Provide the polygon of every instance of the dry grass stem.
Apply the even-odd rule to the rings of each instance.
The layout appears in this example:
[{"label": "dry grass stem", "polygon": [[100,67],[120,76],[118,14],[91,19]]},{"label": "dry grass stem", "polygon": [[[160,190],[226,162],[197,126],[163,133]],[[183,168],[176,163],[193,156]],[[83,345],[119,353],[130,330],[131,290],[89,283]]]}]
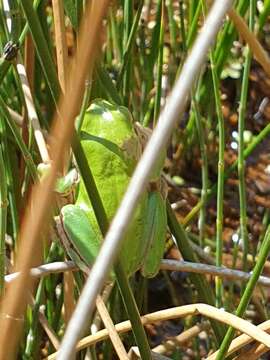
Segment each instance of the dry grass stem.
[{"label": "dry grass stem", "polygon": [[[53,190],[57,174],[62,165],[63,159],[62,149],[70,145],[73,132],[75,117],[78,113],[82,98],[85,79],[94,62],[97,45],[101,28],[101,21],[108,6],[109,1],[98,1],[99,5],[95,9],[95,13],[86,10],[81,33],[79,39],[81,45],[76,56],[80,59],[80,67],[73,67],[70,73],[69,85],[64,98],[60,102],[59,113],[64,122],[57,119],[58,115],[55,116],[53,128],[51,132],[51,154],[52,164],[50,173],[41,183],[34,186],[28,205],[21,229],[16,269],[21,272],[21,276],[11,284],[2,301],[0,324],[1,331],[0,336],[0,359],[13,358],[15,356],[20,333],[22,327],[14,323],[14,319],[21,318],[25,311],[28,299],[26,288],[31,291],[33,284],[29,272],[30,268],[40,263],[42,258],[42,242],[39,234],[45,234],[44,229],[49,219],[50,209],[53,203]],[[91,24],[91,32],[86,24]],[[10,344],[7,349],[6,343]]]},{"label": "dry grass stem", "polygon": [[68,55],[66,38],[65,29],[65,22],[64,15],[63,0],[54,0],[52,1],[54,21],[55,37],[55,43],[57,59],[57,65],[59,82],[63,93],[65,93],[66,86],[67,82],[67,74],[66,69],[67,71]]},{"label": "dry grass stem", "polygon": [[19,60],[17,63],[17,70],[22,84],[22,88],[24,95],[28,116],[30,122],[33,128],[35,138],[40,154],[43,163],[49,163],[50,159],[45,140],[40,126],[37,114],[35,108],[33,99],[27,77],[26,71],[21,58],[19,55]]},{"label": "dry grass stem", "polygon": [[163,354],[174,351],[177,347],[183,346],[185,344],[189,342],[195,337],[199,335],[202,331],[210,329],[211,326],[209,322],[202,322],[204,323],[199,323],[187,330],[176,336],[171,338],[168,340],[152,349],[153,352]]},{"label": "dry grass stem", "polygon": [[104,325],[108,331],[109,336],[115,350],[119,358],[119,359],[128,360],[129,358],[127,353],[121,340],[117,331],[116,330],[113,322],[101,296],[98,296],[96,302],[97,309],[99,313]]},{"label": "dry grass stem", "polygon": [[[245,334],[242,334],[234,339],[231,344],[228,351],[226,356],[228,356],[239,350],[245,346],[246,345],[253,341],[253,338],[250,337]],[[257,328],[262,330],[266,332],[269,332],[270,328],[270,320],[268,320],[257,326]],[[207,359],[205,360],[215,360],[218,353],[218,351],[207,357]],[[268,348],[261,344],[260,344],[256,346],[260,347],[260,352],[262,349],[263,348],[265,352],[269,350]]]},{"label": "dry grass stem", "polygon": [[30,34],[27,34],[25,41],[24,52],[24,61],[27,78],[31,91],[33,91],[34,85],[34,80],[35,60],[35,51],[33,42],[32,38]]},{"label": "dry grass stem", "polygon": [[60,346],[60,341],[55,333],[52,329],[48,322],[48,321],[44,314],[40,311],[39,312],[39,321],[47,335],[50,341],[56,350],[58,350]]},{"label": "dry grass stem", "polygon": [[[54,21],[55,39],[55,43],[57,62],[57,66],[59,83],[61,87],[63,95],[65,94],[67,81],[67,74],[68,54],[66,37],[65,28],[65,20],[64,9],[62,0],[53,0],[52,2]],[[74,296],[74,283],[73,274],[70,272],[64,272],[64,313],[66,325],[71,317],[75,307]],[[69,146],[67,149],[63,150],[65,158],[62,171],[63,175],[65,175],[68,163],[69,157]]]}]

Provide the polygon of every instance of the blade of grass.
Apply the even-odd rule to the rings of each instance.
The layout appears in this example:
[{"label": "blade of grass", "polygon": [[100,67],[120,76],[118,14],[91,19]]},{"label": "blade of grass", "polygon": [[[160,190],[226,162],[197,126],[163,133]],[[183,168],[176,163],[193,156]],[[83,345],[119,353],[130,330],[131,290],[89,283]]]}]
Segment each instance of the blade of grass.
[{"label": "blade of grass", "polygon": [[[237,34],[235,29],[233,25],[229,22],[228,21],[225,25],[219,40],[216,47],[214,55],[214,59],[216,64],[217,71],[217,75],[219,76],[222,70],[223,66],[227,59],[230,52],[230,48],[231,48],[233,41]],[[244,0],[239,0],[237,4],[236,10],[237,12],[240,16],[244,16],[248,8],[249,2],[250,1]]]},{"label": "blade of grass", "polygon": [[132,48],[134,44],[136,32],[137,32],[139,22],[141,15],[142,10],[144,1],[142,0],[141,0],[137,11],[135,16],[129,36],[127,42],[123,56],[122,64],[119,73],[117,80],[116,87],[118,89],[120,89],[125,71],[132,53]]},{"label": "blade of grass", "polygon": [[51,92],[52,97],[56,106],[60,93],[60,88],[57,76],[55,65],[52,59],[51,54],[49,50],[47,42],[44,35],[37,15],[30,0],[21,0],[21,4],[23,8],[32,37],[34,42],[38,57],[44,73],[47,82]]},{"label": "blade of grass", "polygon": [[103,87],[105,92],[110,99],[117,104],[122,105],[123,105],[123,100],[121,96],[118,92],[115,85],[114,84],[108,73],[101,65],[97,65],[96,69],[97,75]]},{"label": "blade of grass", "polygon": [[[257,284],[259,277],[261,274],[265,263],[268,257],[270,249],[270,227],[269,225],[263,241],[258,257],[258,259],[253,270],[252,276],[247,284],[236,311],[236,316],[242,317],[249,303],[254,289]],[[217,355],[216,360],[220,360],[224,359],[232,340],[235,332],[233,328],[230,327],[227,332],[220,347],[219,351]]]},{"label": "blade of grass", "polygon": [[201,196],[202,206],[200,210],[199,223],[199,233],[200,247],[204,247],[205,230],[206,212],[206,208],[208,193],[208,182],[209,184],[208,175],[208,166],[207,151],[204,131],[201,114],[200,115],[198,103],[195,95],[192,95],[192,106],[195,118],[197,130],[201,156],[202,178],[202,185]]},{"label": "blade of grass", "polygon": [[[167,205],[168,224],[171,231],[176,240],[178,247],[180,250],[184,260],[191,262],[197,262],[197,259],[190,245],[189,240],[185,231],[181,225],[177,220],[169,202],[167,201],[166,207]],[[213,306],[215,302],[214,294],[209,284],[203,276],[195,274],[190,274],[191,281],[193,282],[198,292],[200,300]],[[218,343],[221,343],[224,337],[225,332],[225,328],[221,325],[214,321],[211,322],[214,332],[217,339]]]},{"label": "blade of grass", "polygon": [[168,0],[168,1],[166,4],[168,16],[169,23],[170,41],[172,49],[172,53],[175,58],[176,58],[179,52],[179,48],[177,42],[177,33],[178,31],[176,22],[174,18],[174,11],[173,2],[172,0]]},{"label": "blade of grass", "polygon": [[[251,65],[252,54],[250,48],[247,51],[245,58],[244,69],[241,90],[239,109],[238,128],[238,172],[239,184],[240,226],[240,237],[242,241],[243,247],[243,270],[247,272],[247,256],[249,249],[248,239],[247,222],[247,215],[246,211],[247,207],[246,200],[245,174],[244,151],[245,144],[244,141],[244,135],[247,101],[249,80],[249,76]],[[249,27],[252,32],[254,30],[255,10],[255,2],[251,1],[250,8]]]},{"label": "blade of grass", "polygon": [[264,3],[264,7],[262,12],[260,13],[259,18],[259,27],[258,31],[260,32],[262,30],[265,23],[270,12],[270,0],[265,0]]},{"label": "blade of grass", "polygon": [[[124,8],[123,29],[123,43],[122,47],[124,50],[127,46],[130,33],[132,27],[133,9],[133,0],[125,0],[124,3]],[[132,80],[132,76],[131,59],[130,60],[126,66],[125,72],[123,74],[123,83],[122,92],[124,100],[124,104],[129,107],[130,95],[130,85]]]},{"label": "blade of grass", "polygon": [[[217,207],[216,230],[216,266],[222,266],[223,244],[223,240],[222,236],[223,232],[223,213],[224,191],[224,161],[225,141],[225,137],[224,118],[223,118],[221,102],[220,98],[219,81],[214,60],[213,52],[211,50],[210,54],[210,58],[212,74],[214,93],[216,107],[216,111],[218,123],[219,145],[218,172],[217,195]],[[216,304],[217,308],[222,306],[222,293],[223,291],[221,278],[216,277]]]},{"label": "blade of grass", "polygon": [[[248,158],[251,154],[256,148],[270,133],[270,123],[263,128],[258,135],[254,137],[252,141],[247,147],[244,151],[244,159]],[[196,215],[200,209],[202,205],[201,199],[197,204],[186,216],[183,220],[182,223],[183,226],[187,226],[187,225]],[[226,180],[231,173],[237,169],[237,160],[235,160],[231,166],[227,169],[224,175],[224,179],[226,182]],[[208,192],[208,200],[213,196],[216,194],[217,188],[217,184],[214,184],[210,190]]]},{"label": "blade of grass", "polygon": [[[7,197],[7,181],[5,165],[4,161],[3,152],[2,140],[1,138],[0,148],[0,297],[1,299],[4,291],[4,287],[5,265],[6,260],[5,241],[6,231],[7,213],[8,200]],[[0,125],[0,137],[2,137],[4,134],[2,130],[4,125]]]},{"label": "blade of grass", "polygon": [[159,53],[158,51],[157,71],[156,92],[155,98],[154,113],[154,120],[153,118],[154,125],[156,124],[160,111],[160,103],[161,99],[162,83],[163,63],[163,58],[164,38],[164,1],[161,1],[161,9],[160,30],[158,46]]}]

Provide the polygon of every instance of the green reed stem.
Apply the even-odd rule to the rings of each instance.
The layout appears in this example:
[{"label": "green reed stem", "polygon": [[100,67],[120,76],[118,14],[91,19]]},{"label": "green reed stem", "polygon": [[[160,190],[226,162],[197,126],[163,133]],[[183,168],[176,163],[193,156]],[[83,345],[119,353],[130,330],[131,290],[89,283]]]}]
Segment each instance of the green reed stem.
[{"label": "green reed stem", "polygon": [[[239,139],[238,144],[238,167],[239,189],[240,211],[240,237],[243,243],[243,271],[247,271],[247,257],[249,249],[248,246],[247,216],[246,209],[247,208],[246,201],[245,171],[244,152],[244,136],[245,122],[247,103],[248,88],[249,80],[249,76],[251,64],[252,54],[249,48],[245,59],[241,92],[239,109],[238,130],[238,135]],[[254,0],[250,7],[249,27],[252,32],[254,29],[254,21],[255,17]]]},{"label": "green reed stem", "polygon": [[[270,124],[268,124],[262,129],[258,135],[254,137],[252,141],[247,147],[244,151],[244,159],[246,159],[256,148],[270,133]],[[192,209],[187,215],[182,222],[185,227],[196,215],[199,211],[202,205],[201,199]],[[227,169],[224,175],[224,180],[226,180],[232,172],[236,170],[238,163],[236,159],[233,164]],[[210,190],[208,192],[208,200],[217,193],[217,184],[214,184]]]},{"label": "green reed stem", "polygon": [[207,151],[204,130],[202,120],[199,110],[198,104],[194,94],[192,97],[192,106],[194,113],[196,124],[199,144],[201,156],[202,180],[202,184],[201,197],[202,205],[200,210],[199,223],[199,242],[202,248],[205,244],[204,239],[205,231],[206,209],[206,205],[207,201],[209,180],[208,177],[208,166]]},{"label": "green reed stem", "polygon": [[169,24],[168,22],[169,28],[170,36],[172,51],[172,53],[174,57],[178,54],[177,37],[177,27],[176,22],[174,18],[174,15],[173,2],[172,0],[168,0],[167,5],[167,9]]},{"label": "green reed stem", "polygon": [[132,48],[134,44],[136,32],[137,32],[139,21],[140,19],[143,6],[143,1],[140,2],[140,3],[133,22],[128,38],[125,48],[123,56],[122,64],[120,69],[116,87],[117,87],[118,90],[121,86],[123,79],[124,74],[126,70],[128,63],[132,53]]},{"label": "green reed stem", "polygon": [[[224,162],[225,140],[224,120],[223,117],[220,96],[219,85],[219,81],[216,70],[215,65],[213,58],[213,52],[210,53],[210,58],[212,74],[214,93],[215,100],[216,106],[216,111],[218,123],[219,141],[219,147],[218,172],[217,195],[217,206],[216,229],[216,266],[222,266],[223,242],[222,236],[223,228],[223,212],[224,190]],[[222,279],[216,276],[216,306],[221,308],[222,300]]]},{"label": "green reed stem", "polygon": [[161,18],[160,30],[159,39],[159,51],[157,65],[157,76],[156,93],[155,97],[154,114],[154,125],[156,124],[160,111],[161,94],[162,90],[162,79],[163,59],[164,38],[164,1],[162,1]]},{"label": "green reed stem", "polygon": [[[7,208],[8,204],[7,193],[7,182],[5,164],[3,156],[3,148],[0,142],[0,296],[3,294],[5,282],[4,278],[5,274],[5,246],[6,225],[7,223]],[[0,137],[3,135],[2,130],[0,133]]]},{"label": "green reed stem", "polygon": [[[178,222],[169,202],[167,200],[166,207],[167,209],[168,223],[170,230],[176,240],[178,248],[181,249],[181,253],[184,260],[192,262],[198,261],[196,256],[195,256],[194,252],[190,246],[189,240],[186,232],[180,223]],[[202,302],[209,304],[213,306],[215,301],[214,296],[212,289],[210,285],[202,275],[198,274],[189,274],[190,278],[192,282],[195,286],[198,292],[199,297],[199,301],[204,301]],[[225,327],[221,324],[215,321],[211,321],[212,327],[218,342],[221,343],[224,337],[225,331]]]},{"label": "green reed stem", "polygon": [[[257,284],[258,279],[262,272],[265,263],[268,257],[270,250],[270,226],[268,226],[256,263],[251,277],[248,282],[237,309],[235,314],[240,317],[242,317],[248,305],[252,295],[253,291]],[[231,326],[229,328],[220,347],[219,353],[217,355],[216,360],[221,360],[225,358],[227,352],[233,338],[235,331]]]}]

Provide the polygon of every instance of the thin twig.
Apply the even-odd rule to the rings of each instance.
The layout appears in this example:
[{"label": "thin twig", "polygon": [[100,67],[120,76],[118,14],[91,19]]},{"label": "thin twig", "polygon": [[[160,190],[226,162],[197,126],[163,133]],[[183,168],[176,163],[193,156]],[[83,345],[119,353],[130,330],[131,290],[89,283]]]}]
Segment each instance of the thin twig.
[{"label": "thin twig", "polygon": [[[218,267],[212,265],[208,265],[199,263],[193,263],[184,261],[166,260],[162,260],[161,264],[160,269],[165,270],[178,271],[182,271],[194,273],[207,274],[220,277],[225,278],[244,281],[248,281],[252,274],[237,270],[233,270],[228,268]],[[258,283],[269,288],[270,284],[270,277],[260,276]]]},{"label": "thin twig", "polygon": [[[69,271],[74,271],[78,270],[77,266],[75,265],[73,261],[67,261],[63,262],[55,262],[47,264],[42,265],[36,268],[32,268],[30,271],[30,276],[34,278],[39,278],[54,273],[59,273]],[[5,282],[9,283],[13,281],[17,278],[18,278],[20,274],[21,273],[17,272],[5,276]]]}]

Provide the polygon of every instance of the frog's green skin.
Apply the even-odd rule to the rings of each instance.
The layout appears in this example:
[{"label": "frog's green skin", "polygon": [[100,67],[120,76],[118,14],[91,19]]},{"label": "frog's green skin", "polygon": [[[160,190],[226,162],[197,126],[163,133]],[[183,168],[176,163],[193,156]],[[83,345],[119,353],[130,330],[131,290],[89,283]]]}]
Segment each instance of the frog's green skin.
[{"label": "frog's green skin", "polygon": [[[132,118],[128,110],[124,107],[114,105],[104,100],[97,100],[90,105],[85,115],[81,130],[81,142],[109,220],[112,219],[121,201],[141,153],[141,143],[134,129]],[[166,222],[166,214],[164,200],[159,192],[155,191],[150,194],[145,191],[138,206],[133,220],[129,227],[120,252],[120,256],[126,272],[129,276],[142,266],[144,276],[153,276],[157,273],[165,244]],[[66,205],[61,212],[64,228],[84,263],[91,264],[97,255],[102,238],[94,212],[88,198],[84,183],[81,179],[79,186],[78,193],[75,205]],[[153,262],[150,251],[154,251],[155,258]],[[160,224],[163,228],[159,232]]]}]

